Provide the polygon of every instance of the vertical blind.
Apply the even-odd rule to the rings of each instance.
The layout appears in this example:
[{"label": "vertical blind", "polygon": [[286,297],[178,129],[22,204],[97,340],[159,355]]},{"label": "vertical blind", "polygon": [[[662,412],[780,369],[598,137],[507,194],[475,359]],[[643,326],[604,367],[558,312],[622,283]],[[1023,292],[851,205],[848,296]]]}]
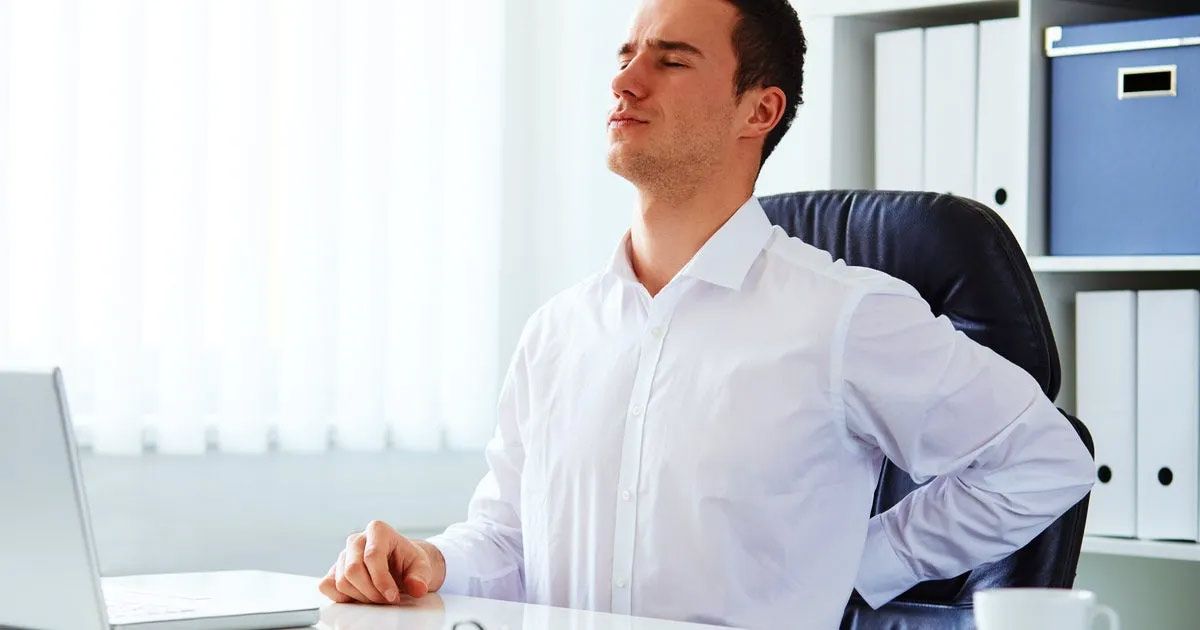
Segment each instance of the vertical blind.
[{"label": "vertical blind", "polygon": [[212,448],[235,452],[289,451],[478,448],[491,433],[498,380],[497,307],[502,157],[504,12],[500,0],[442,3],[371,0],[0,0],[0,363],[62,366],[80,441],[104,453],[201,453]]}]

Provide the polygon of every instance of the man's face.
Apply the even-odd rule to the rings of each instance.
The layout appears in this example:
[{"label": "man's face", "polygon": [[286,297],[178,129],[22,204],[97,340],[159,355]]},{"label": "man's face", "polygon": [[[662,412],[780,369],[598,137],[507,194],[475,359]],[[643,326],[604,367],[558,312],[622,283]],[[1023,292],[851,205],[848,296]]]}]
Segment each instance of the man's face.
[{"label": "man's face", "polygon": [[610,169],[636,184],[659,183],[669,185],[705,175],[732,151],[736,141],[734,82],[736,59],[730,35],[738,16],[736,7],[724,0],[646,0],[636,15],[626,42],[619,48],[618,71],[611,84],[615,101],[608,122],[609,149],[608,162]]}]

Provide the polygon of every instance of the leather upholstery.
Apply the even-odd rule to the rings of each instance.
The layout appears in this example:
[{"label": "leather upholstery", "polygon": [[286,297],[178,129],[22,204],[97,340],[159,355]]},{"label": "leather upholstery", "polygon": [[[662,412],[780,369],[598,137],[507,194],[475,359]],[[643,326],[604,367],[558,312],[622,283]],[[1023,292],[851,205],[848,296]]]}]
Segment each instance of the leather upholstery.
[{"label": "leather upholstery", "polygon": [[[956,328],[1029,372],[1052,401],[1057,396],[1060,384],[1059,358],[1042,301],[1025,257],[1008,228],[994,211],[973,200],[937,193],[877,191],[811,191],[761,197],[760,201],[772,224],[852,265],[879,269],[912,285],[927,301],[935,315],[946,315]],[[1082,539],[1088,500],[1087,496],[1024,547],[1008,557],[952,579],[923,582],[875,611],[853,593],[841,625],[846,630],[901,630],[974,628],[971,604],[975,590],[1008,586],[1072,587]],[[888,460],[882,468],[871,514],[885,511],[918,486],[906,473]],[[1064,413],[1092,453],[1091,436],[1081,421]]]}]

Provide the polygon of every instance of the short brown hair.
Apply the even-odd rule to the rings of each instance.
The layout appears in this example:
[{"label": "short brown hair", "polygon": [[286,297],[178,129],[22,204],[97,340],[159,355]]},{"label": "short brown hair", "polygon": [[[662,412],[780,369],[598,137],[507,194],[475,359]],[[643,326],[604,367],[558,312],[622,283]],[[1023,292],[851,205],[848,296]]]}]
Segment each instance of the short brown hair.
[{"label": "short brown hair", "polygon": [[729,0],[738,10],[740,15],[733,28],[732,41],[737,61],[734,80],[736,96],[740,98],[747,91],[755,87],[777,86],[784,92],[786,99],[785,107],[781,120],[765,137],[760,164],[760,168],[790,127],[802,100],[803,66],[807,46],[797,13],[787,0]]}]

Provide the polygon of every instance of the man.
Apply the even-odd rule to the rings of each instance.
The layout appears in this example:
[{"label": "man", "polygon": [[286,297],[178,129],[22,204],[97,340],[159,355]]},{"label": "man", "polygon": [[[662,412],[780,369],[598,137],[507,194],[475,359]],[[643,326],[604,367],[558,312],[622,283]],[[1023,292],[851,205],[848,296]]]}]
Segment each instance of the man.
[{"label": "man", "polygon": [[[1007,555],[1034,537],[1090,489],[1094,465],[1077,435],[1027,373],[957,332],[905,283],[873,270],[848,266],[770,226],[752,192],[759,169],[788,127],[800,101],[804,42],[797,16],[785,0],[645,0],[620,51],[609,124],[609,167],[638,187],[640,208],[606,269],[553,298],[529,319],[502,388],[497,433],[485,452],[491,470],[477,488],[466,521],[427,541],[410,541],[379,520],[351,538],[320,587],[333,600],[387,603],[401,590],[417,597],[435,590],[655,617],[755,627],[836,628],[852,587],[876,608],[921,580],[952,576]],[[886,513],[869,519],[874,486],[885,455],[919,480],[934,479]]]}]

